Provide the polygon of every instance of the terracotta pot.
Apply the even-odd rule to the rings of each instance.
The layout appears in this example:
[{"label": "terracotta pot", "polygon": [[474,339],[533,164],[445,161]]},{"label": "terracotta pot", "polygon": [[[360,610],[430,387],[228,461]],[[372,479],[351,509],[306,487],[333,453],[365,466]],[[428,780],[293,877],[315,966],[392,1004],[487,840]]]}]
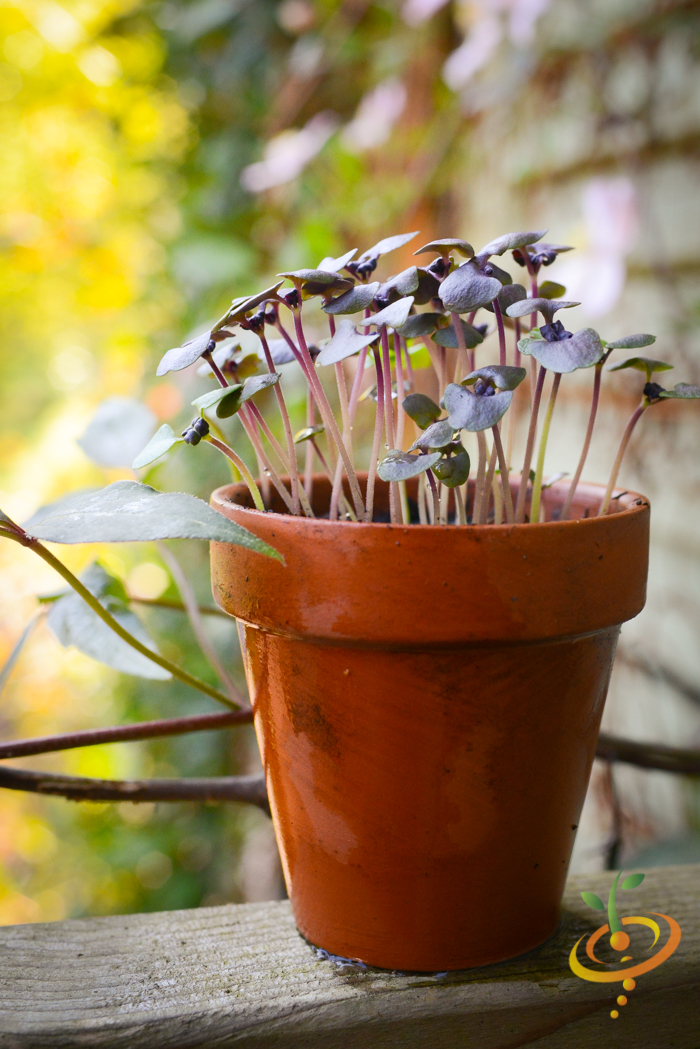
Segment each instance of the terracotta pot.
[{"label": "terracotta pot", "polygon": [[[213,591],[219,605],[239,620],[256,727],[289,894],[299,929],[308,940],[334,954],[389,968],[428,971],[473,967],[509,958],[534,947],[554,932],[574,838],[589,777],[620,625],[644,606],[648,551],[649,503],[631,492],[616,500],[608,517],[594,517],[604,489],[582,484],[569,521],[534,525],[465,527],[343,523],[255,512],[241,485],[214,491],[212,505],[280,550],[286,566],[237,546],[212,544]],[[547,513],[563,503],[567,483],[546,491]],[[328,483],[316,477],[315,504],[328,507]],[[385,486],[378,487],[378,506],[388,499]]]}]

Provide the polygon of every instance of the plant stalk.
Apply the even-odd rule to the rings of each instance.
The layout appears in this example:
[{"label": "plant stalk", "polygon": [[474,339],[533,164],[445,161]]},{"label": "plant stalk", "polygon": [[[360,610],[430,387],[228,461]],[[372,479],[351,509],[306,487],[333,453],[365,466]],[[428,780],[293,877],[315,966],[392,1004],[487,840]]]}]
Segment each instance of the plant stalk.
[{"label": "plant stalk", "polygon": [[604,359],[596,364],[591,405],[587,429],[580,458],[560,515],[560,520],[567,520],[569,515],[570,511],[588,454],[590,446],[598,408]]},{"label": "plant stalk", "polygon": [[541,433],[535,479],[533,485],[530,519],[532,523],[539,523],[542,482],[546,450],[551,422],[561,379],[561,373],[555,373]]},{"label": "plant stalk", "polygon": [[623,434],[621,441],[611,473],[606,492],[598,512],[598,516],[602,516],[606,515],[608,511],[619,472],[631,435],[637,423],[650,404],[643,402],[634,412],[631,417]]},{"label": "plant stalk", "polygon": [[[294,444],[291,423],[284,396],[278,380],[274,387],[276,397],[283,425],[287,447],[289,463],[293,506],[293,511],[297,516],[300,512],[299,485],[299,478],[296,454],[296,448]],[[274,364],[267,340],[262,330],[259,335],[268,370],[272,375],[275,371]]]},{"label": "plant stalk", "polygon": [[373,351],[377,378],[377,405],[373,438],[367,481],[366,499],[365,522],[371,522],[373,516],[375,481],[379,455],[379,451],[384,421],[383,417],[384,411],[383,380],[381,358],[375,343],[372,347]]},{"label": "plant stalk", "polygon": [[494,444],[498,458],[500,473],[501,485],[505,510],[506,521],[509,525],[514,523],[514,511],[508,473],[508,468],[498,425],[492,428]]},{"label": "plant stalk", "polygon": [[477,474],[475,484],[474,504],[472,511],[472,524],[479,524],[481,516],[481,507],[484,495],[484,489],[486,468],[488,455],[488,450],[485,436],[482,430],[477,432],[478,452],[478,459]]},{"label": "plant stalk", "polygon": [[210,443],[235,464],[238,470],[247,486],[255,504],[256,509],[264,513],[266,509],[261,494],[253,477],[244,462],[238,454],[226,444],[210,434],[203,439]]},{"label": "plant stalk", "polygon": [[515,512],[515,523],[524,523],[526,496],[529,483],[529,474],[536,435],[539,410],[546,371],[544,367],[540,366],[533,396],[530,421],[522,470]]}]

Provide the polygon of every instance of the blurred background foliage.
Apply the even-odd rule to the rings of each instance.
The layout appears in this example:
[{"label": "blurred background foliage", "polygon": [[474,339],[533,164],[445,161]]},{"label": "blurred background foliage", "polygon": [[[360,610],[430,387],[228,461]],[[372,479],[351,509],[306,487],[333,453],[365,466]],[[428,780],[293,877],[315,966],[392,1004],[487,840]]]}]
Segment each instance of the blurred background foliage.
[{"label": "blurred background foliage", "polygon": [[[683,379],[698,381],[700,108],[699,3],[674,0],[170,0],[0,0],[0,117],[4,152],[0,170],[1,506],[18,521],[68,490],[104,484],[129,473],[92,464],[75,443],[104,396],[139,397],[160,420],[188,422],[187,403],[204,387],[190,371],[155,380],[155,365],[162,352],[222,313],[230,297],[257,290],[270,276],[403,230],[484,241],[510,228],[551,227],[551,237],[582,249],[550,272],[590,305],[584,316],[608,338],[642,329],[664,334],[663,356],[684,367]],[[235,806],[83,804],[2,791],[0,798],[0,923],[273,897],[282,891],[269,824],[259,812]],[[658,506],[650,606],[631,631],[609,703],[608,727],[627,735],[679,744],[700,738],[700,605],[700,538],[691,507],[700,492],[696,417],[680,422],[669,407],[660,439],[643,438],[624,482],[641,486]],[[119,675],[58,644],[41,623],[0,698],[0,736],[12,738],[209,710],[214,705],[175,682],[154,684]],[[116,778],[246,772],[258,767],[253,734],[241,730],[94,748],[22,761],[19,765]],[[619,785],[627,855],[695,857],[700,808],[694,786],[663,774],[624,770]],[[32,555],[9,543],[0,548],[0,660],[4,660],[37,607],[35,595],[56,589],[56,577]],[[178,596],[155,547],[59,549],[74,571],[98,557],[138,597]],[[594,777],[577,850],[578,869],[600,867],[613,826],[610,778],[600,769]],[[179,453],[153,474],[157,486],[207,495],[228,473],[211,457]],[[165,654],[214,683],[181,615],[153,609],[146,617]],[[568,469],[585,422],[585,390],[574,382],[565,402],[571,434],[553,438],[552,469]],[[205,548],[181,542],[177,551],[202,603],[211,603]],[[622,418],[610,400],[590,475],[601,477]],[[212,639],[242,681],[233,626],[211,619]]]}]

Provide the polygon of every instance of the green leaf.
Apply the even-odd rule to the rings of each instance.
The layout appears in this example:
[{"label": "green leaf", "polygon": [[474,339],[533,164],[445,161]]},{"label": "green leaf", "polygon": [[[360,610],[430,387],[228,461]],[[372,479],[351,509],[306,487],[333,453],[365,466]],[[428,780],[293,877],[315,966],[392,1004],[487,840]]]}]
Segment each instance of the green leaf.
[{"label": "green leaf", "polygon": [[171,371],[178,371],[188,367],[195,363],[207,349],[212,339],[212,332],[209,330],[177,347],[167,351],[160,361],[156,372],[156,376],[162,376]]},{"label": "green leaf", "polygon": [[659,395],[660,399],[696,399],[700,398],[700,386],[686,383],[680,383],[675,386],[673,390],[664,390]]},{"label": "green leaf", "polygon": [[341,320],[334,335],[322,349],[317,360],[317,364],[323,366],[337,363],[357,353],[366,346],[376,341],[378,337],[377,333],[367,334],[359,334],[351,320]]},{"label": "green leaf", "polygon": [[415,251],[413,255],[418,255],[429,252],[435,253],[443,256],[454,250],[463,256],[469,258],[473,257],[475,253],[473,248],[468,242],[457,239],[446,238],[432,241]]},{"label": "green leaf", "polygon": [[426,395],[419,393],[412,393],[405,397],[402,403],[403,409],[406,413],[421,429],[425,429],[432,423],[437,420],[442,413],[441,408],[430,398]]},{"label": "green leaf", "polygon": [[624,890],[630,890],[637,887],[641,884],[645,877],[645,873],[638,873],[629,876],[622,882],[621,889]]},{"label": "green leaf", "polygon": [[334,273],[341,271],[356,253],[357,249],[352,249],[342,256],[337,258],[325,257],[319,264],[317,268],[323,270]]},{"label": "green leaf", "polygon": [[418,449],[423,451],[443,449],[454,441],[454,429],[447,420],[443,420],[432,423],[418,437],[408,450],[411,451]]},{"label": "green leaf", "polygon": [[617,349],[635,349],[644,347],[653,344],[656,340],[656,336],[644,333],[640,333],[624,337],[606,344],[608,350]]},{"label": "green leaf", "polygon": [[139,451],[152,436],[157,422],[155,414],[145,405],[133,399],[120,397],[105,399],[99,406],[95,414],[77,443],[91,460],[104,467],[129,467]]},{"label": "green leaf", "polygon": [[468,479],[470,471],[470,457],[466,450],[462,450],[452,457],[443,459],[433,467],[434,474],[441,482],[449,488],[453,488],[463,485]]},{"label": "green leaf", "polygon": [[244,384],[236,384],[231,386],[220,388],[210,391],[196,399],[191,403],[202,415],[207,410],[214,408],[217,416],[221,418],[227,418],[235,415],[238,411],[242,402],[241,396]]},{"label": "green leaf", "polygon": [[294,443],[297,444],[302,443],[314,437],[323,433],[325,429],[325,427],[321,425],[317,425],[304,428],[296,433],[293,439]]},{"label": "green leaf", "polygon": [[546,230],[511,233],[504,235],[493,240],[486,245],[477,253],[479,258],[486,256],[497,255],[503,255],[506,251],[526,246],[534,243],[540,240],[548,230]]},{"label": "green leaf", "polygon": [[[433,341],[438,345],[449,348],[457,348],[458,344],[454,323],[437,330],[433,337]],[[483,342],[483,335],[474,327],[460,317],[466,348],[471,349]]]},{"label": "green leaf", "polygon": [[448,310],[459,313],[471,312],[491,302],[501,292],[502,284],[497,278],[484,275],[472,261],[462,265],[447,276],[439,287],[439,295],[443,303]]},{"label": "green leaf", "polygon": [[149,486],[135,481],[122,480],[94,493],[79,493],[52,512],[45,515],[39,523],[26,528],[31,536],[41,540],[66,544],[112,542],[142,542],[176,538],[193,538],[237,544],[282,561],[281,555],[267,544],[196,497],[183,493],[159,492]]},{"label": "green leaf", "polygon": [[590,907],[594,909],[603,911],[605,910],[605,906],[602,900],[594,893],[583,891],[581,895],[585,903]]},{"label": "green leaf", "polygon": [[419,231],[392,236],[382,239],[360,256],[360,260],[373,259],[389,253],[401,247],[412,240],[417,235]]},{"label": "green leaf", "polygon": [[322,309],[326,313],[332,315],[348,315],[362,311],[370,306],[380,286],[379,282],[374,282],[364,285],[357,285],[338,297],[323,305]]},{"label": "green leaf", "polygon": [[[107,626],[76,592],[70,591],[53,603],[47,615],[47,624],[63,647],[75,647],[95,660],[124,673],[149,679],[166,680],[171,678],[171,674],[131,647]],[[158,649],[138,617],[128,607],[121,583],[96,562],[79,577],[86,587],[124,628],[146,647],[157,653]]]},{"label": "green leaf", "polygon": [[277,384],[281,378],[280,374],[275,372],[253,376],[247,379],[243,385],[240,395],[240,400],[242,404],[263,390],[271,387]]},{"label": "green leaf", "polygon": [[605,351],[598,333],[589,328],[584,328],[573,334],[571,338],[553,342],[533,340],[529,349],[532,356],[546,369],[563,374],[594,365],[603,357]]},{"label": "green leaf", "polygon": [[631,368],[642,372],[646,374],[647,380],[649,383],[653,374],[657,372],[672,370],[674,366],[662,361],[643,357],[634,357],[617,364],[608,366],[607,370],[611,372],[621,370],[625,370]]},{"label": "green leaf", "polygon": [[579,302],[560,300],[552,300],[541,297],[525,299],[515,302],[507,308],[506,312],[509,317],[514,318],[519,318],[530,314],[535,311],[539,311],[547,316],[551,316],[560,309],[572,308],[581,304]]},{"label": "green leaf", "polygon": [[540,284],[538,290],[541,297],[548,299],[560,299],[565,295],[566,291],[565,286],[556,282],[550,280],[546,280]]},{"label": "green leaf", "polygon": [[465,429],[470,432],[478,432],[493,427],[502,417],[510,405],[513,395],[512,391],[503,391],[490,396],[475,394],[463,386],[450,383],[446,388],[443,400],[450,425],[456,430]]},{"label": "green leaf", "polygon": [[469,374],[466,378],[462,380],[461,385],[474,385],[479,378],[500,390],[515,390],[526,377],[526,369],[519,367],[503,365],[492,365],[477,369]]},{"label": "green leaf", "polygon": [[183,437],[178,437],[168,424],[163,424],[156,433],[133,461],[132,466],[134,470],[144,468],[162,456],[176,444],[184,441]]},{"label": "green leaf", "polygon": [[390,451],[383,461],[379,463],[377,470],[379,477],[386,482],[398,482],[407,480],[424,472],[440,460],[442,453],[438,452],[414,456],[400,450],[395,449]]},{"label": "green leaf", "polygon": [[406,323],[414,300],[410,295],[408,297],[400,299],[360,322],[364,326],[373,325],[400,328]]},{"label": "green leaf", "polygon": [[433,334],[447,319],[446,315],[434,312],[426,312],[424,313],[418,313],[410,316],[404,325],[396,329],[403,338],[410,339]]}]

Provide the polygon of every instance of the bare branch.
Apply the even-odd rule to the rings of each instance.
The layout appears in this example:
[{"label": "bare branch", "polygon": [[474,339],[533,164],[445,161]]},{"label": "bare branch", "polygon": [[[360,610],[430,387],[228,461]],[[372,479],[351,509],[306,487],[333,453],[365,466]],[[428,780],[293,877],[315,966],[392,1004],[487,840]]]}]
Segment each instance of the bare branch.
[{"label": "bare branch", "polygon": [[686,775],[700,775],[700,751],[696,751],[671,747],[659,744],[634,742],[605,734],[600,734],[595,756],[610,762],[617,761],[634,765],[642,768],[655,769]]}]

